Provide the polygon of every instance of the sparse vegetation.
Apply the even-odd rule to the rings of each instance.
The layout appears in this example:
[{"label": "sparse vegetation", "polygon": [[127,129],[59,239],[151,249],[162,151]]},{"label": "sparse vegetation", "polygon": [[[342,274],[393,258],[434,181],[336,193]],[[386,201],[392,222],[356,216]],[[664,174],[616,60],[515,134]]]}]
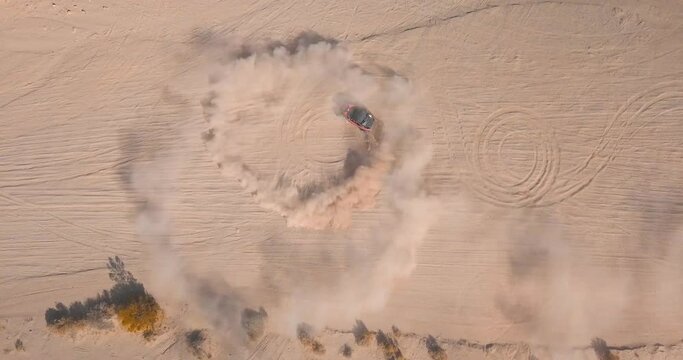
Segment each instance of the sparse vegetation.
[{"label": "sparse vegetation", "polygon": [[447,355],[443,348],[442,349],[438,342],[433,336],[429,335],[425,340],[425,342],[428,353],[433,360],[447,360]]},{"label": "sparse vegetation", "polygon": [[207,339],[206,331],[202,330],[193,330],[186,333],[185,336],[186,343],[190,350],[193,356],[200,359],[210,359],[212,356],[208,351],[204,349],[204,345]]},{"label": "sparse vegetation", "polygon": [[84,302],[78,301],[74,302],[68,307],[61,302],[56,304],[54,308],[49,308],[45,314],[45,318],[47,325],[60,330],[67,329],[72,329],[86,324],[96,328],[107,328],[106,322],[113,314],[113,304],[110,292],[106,290],[99,294],[93,298],[89,298]]},{"label": "sparse vegetation", "polygon": [[98,328],[104,328],[111,327],[108,323],[115,314],[125,329],[130,332],[141,333],[148,339],[155,333],[163,317],[163,312],[154,298],[146,292],[143,285],[137,281],[133,275],[125,269],[124,263],[117,255],[114,259],[110,257],[107,266],[109,270],[109,278],[116,283],[110,290],[106,290],[94,297],[87,299],[83,302],[79,301],[74,302],[68,307],[62,303],[57,303],[55,307],[46,310],[45,319],[48,326],[61,331],[68,330],[76,330],[81,327],[88,326]]},{"label": "sparse vegetation", "polygon": [[353,349],[347,344],[343,344],[340,349],[340,352],[343,356],[348,358],[352,356]]},{"label": "sparse vegetation", "polygon": [[118,308],[116,313],[122,325],[128,332],[141,333],[147,338],[153,335],[157,326],[160,322],[162,318],[162,312],[160,307],[156,301],[152,296],[145,294],[135,299],[124,306]]},{"label": "sparse vegetation", "polygon": [[25,351],[25,348],[23,343],[22,340],[18,339],[15,342],[14,346],[16,351]]},{"label": "sparse vegetation", "polygon": [[317,340],[313,338],[311,334],[312,330],[311,326],[307,324],[303,323],[298,325],[297,330],[297,336],[304,348],[316,354],[320,354],[321,355],[325,353],[325,349],[323,345]]},{"label": "sparse vegetation", "polygon": [[246,332],[250,340],[254,341],[260,338],[264,334],[266,322],[268,315],[264,308],[260,307],[258,311],[253,309],[247,308],[242,311],[241,318],[241,325]]},{"label": "sparse vegetation", "polygon": [[392,326],[392,332],[395,338],[396,337],[400,337],[402,334],[400,330],[397,326],[393,325]]},{"label": "sparse vegetation", "polygon": [[386,360],[405,360],[398,346],[398,342],[390,336],[379,330],[376,336],[376,340],[378,345],[382,350],[384,354]]},{"label": "sparse vegetation", "polygon": [[619,360],[619,356],[612,354],[605,341],[605,340],[597,337],[593,339],[591,344],[594,350],[598,360]]},{"label": "sparse vegetation", "polygon": [[355,340],[356,344],[363,346],[367,346],[370,342],[372,335],[364,323],[360,320],[356,320],[356,323],[352,330]]},{"label": "sparse vegetation", "polygon": [[126,270],[123,262],[117,255],[113,258],[109,257],[107,267],[109,270],[109,278],[117,284],[138,283],[134,276],[130,272]]}]

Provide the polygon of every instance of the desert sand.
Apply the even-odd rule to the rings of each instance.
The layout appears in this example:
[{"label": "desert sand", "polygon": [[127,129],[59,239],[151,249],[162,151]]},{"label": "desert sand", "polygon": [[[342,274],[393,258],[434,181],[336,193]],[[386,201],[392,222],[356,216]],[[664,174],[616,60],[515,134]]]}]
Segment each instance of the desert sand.
[{"label": "desert sand", "polygon": [[[35,1],[2,1],[0,17],[0,358],[17,359],[342,359],[433,359],[683,359],[683,41],[683,4],[679,1],[294,1]],[[112,286],[107,264],[115,255],[157,301],[165,316],[152,337],[127,332],[116,318],[59,332],[47,325],[46,309],[85,300]],[[367,135],[343,120],[338,109],[349,101],[365,105],[378,117],[377,125]],[[263,321],[257,332],[244,323],[244,308]]]}]

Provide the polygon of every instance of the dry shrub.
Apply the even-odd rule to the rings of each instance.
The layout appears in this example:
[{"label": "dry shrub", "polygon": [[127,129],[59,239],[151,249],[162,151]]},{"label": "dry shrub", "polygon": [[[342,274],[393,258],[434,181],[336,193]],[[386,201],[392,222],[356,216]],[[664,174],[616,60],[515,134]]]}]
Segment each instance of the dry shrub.
[{"label": "dry shrub", "polygon": [[204,349],[205,341],[206,343],[207,337],[205,330],[193,330],[186,333],[185,336],[186,343],[190,350],[193,356],[200,359],[206,359],[212,357],[211,353]]},{"label": "dry shrub", "polygon": [[433,336],[429,335],[425,341],[428,353],[433,360],[447,360],[447,355],[443,348],[442,349],[438,342]]},{"label": "dry shrub", "polygon": [[594,338],[591,344],[594,350],[598,360],[619,360],[619,356],[612,354],[606,343],[604,339],[598,338]]},{"label": "dry shrub", "polygon": [[260,338],[264,334],[266,322],[268,315],[264,308],[260,306],[259,311],[257,311],[249,308],[245,308],[242,312],[241,317],[241,325],[247,334],[250,340],[254,341]]},{"label": "dry shrub", "polygon": [[15,342],[14,346],[16,351],[25,351],[25,348],[23,343],[22,340],[18,339]]},{"label": "dry shrub", "polygon": [[297,336],[299,340],[306,350],[310,351],[316,354],[320,354],[321,355],[325,353],[325,349],[323,345],[317,340],[313,338],[310,334],[312,330],[309,324],[301,323],[297,328]]},{"label": "dry shrub", "polygon": [[109,290],[105,290],[95,297],[86,299],[84,302],[78,301],[71,303],[68,307],[61,302],[56,304],[54,308],[49,308],[45,314],[45,319],[48,326],[59,331],[77,330],[86,326],[94,328],[102,329],[111,327],[109,320],[113,315],[113,305]]},{"label": "dry shrub", "polygon": [[150,295],[146,294],[117,309],[116,313],[122,325],[127,331],[135,333],[141,333],[147,338],[155,333],[163,317],[163,313],[160,307],[154,298]]},{"label": "dry shrub", "polygon": [[343,356],[348,358],[351,357],[353,350],[349,345],[345,343],[345,345],[344,343],[340,349],[340,352]]},{"label": "dry shrub", "polygon": [[54,308],[48,308],[45,313],[45,319],[48,327],[61,332],[67,332],[78,331],[86,327],[98,329],[113,328],[111,319],[115,314],[127,330],[133,332],[140,332],[148,339],[153,334],[162,318],[163,312],[154,298],[146,292],[144,286],[129,272],[125,269],[124,262],[117,256],[109,259],[108,266],[110,279],[115,282],[113,287],[83,301],[76,301],[67,306],[62,303],[57,303]]},{"label": "dry shrub", "polygon": [[383,332],[379,330],[376,336],[376,340],[378,345],[382,350],[386,360],[405,360],[398,346],[398,342],[393,338]]},{"label": "dry shrub", "polygon": [[363,346],[367,346],[370,342],[372,335],[371,333],[363,322],[359,320],[356,320],[356,323],[352,330],[355,340],[356,344]]}]

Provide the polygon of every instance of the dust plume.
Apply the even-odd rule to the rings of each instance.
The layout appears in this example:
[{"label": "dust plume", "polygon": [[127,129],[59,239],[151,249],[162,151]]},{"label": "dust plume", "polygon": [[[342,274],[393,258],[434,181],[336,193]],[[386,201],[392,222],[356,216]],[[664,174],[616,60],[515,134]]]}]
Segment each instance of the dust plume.
[{"label": "dust plume", "polygon": [[608,331],[624,314],[630,300],[628,282],[616,269],[588,267],[584,259],[571,245],[571,239],[549,214],[523,216],[523,221],[517,219],[504,230],[509,234],[508,241],[514,245],[509,254],[510,276],[509,284],[503,286],[495,302],[501,312],[513,324],[520,327],[532,344],[540,344],[558,358],[571,354],[577,346],[585,346],[592,338]]},{"label": "dust plume", "polygon": [[[510,274],[510,283],[502,287],[496,302],[498,308],[514,326],[518,326],[533,344],[537,344],[557,358],[570,358],[575,349],[586,347],[594,337],[603,337],[628,323],[631,314],[646,312],[653,322],[666,326],[671,325],[672,332],[683,318],[679,306],[683,298],[680,259],[683,254],[683,232],[673,230],[664,234],[658,234],[658,243],[667,243],[666,249],[646,248],[641,252],[662,252],[657,260],[639,263],[637,272],[628,272],[618,248],[612,252],[615,265],[592,266],[571,241],[576,239],[565,229],[553,224],[555,219],[546,215],[538,218],[528,217],[513,220],[516,224],[505,228],[506,233],[511,234],[507,240],[515,246],[509,254]],[[633,344],[616,344],[612,345],[629,346]]]},{"label": "dust plume", "polygon": [[[374,206],[386,175],[392,168],[398,146],[411,130],[410,123],[415,104],[410,82],[397,76],[387,78],[375,76],[366,72],[351,61],[351,54],[333,41],[306,32],[289,43],[244,44],[219,43],[229,49],[240,49],[231,61],[224,61],[211,75],[211,90],[203,102],[205,116],[209,126],[204,138],[214,161],[228,179],[237,179],[241,185],[260,205],[285,217],[289,226],[317,229],[349,227],[353,209],[365,209]],[[345,124],[340,115],[341,109],[347,102],[367,106],[381,122],[371,134],[363,134]],[[320,139],[310,139],[310,131],[334,139],[325,143]],[[322,156],[332,160],[314,163],[315,159]],[[315,148],[313,141],[325,144],[326,148]],[[271,153],[263,148],[273,148]]]},{"label": "dust plume", "polygon": [[[122,152],[133,159],[120,173],[123,185],[130,193],[136,206],[135,219],[137,235],[148,246],[152,271],[150,287],[160,298],[171,314],[187,323],[200,324],[215,331],[224,346],[235,356],[239,356],[239,351],[243,351],[247,338],[240,326],[240,315],[243,308],[243,300],[236,290],[222,281],[198,276],[192,273],[174,250],[171,241],[173,225],[172,210],[178,207],[176,196],[182,167],[185,161],[185,150],[189,136],[196,135],[181,126],[181,130],[164,132],[132,130],[121,135]],[[162,124],[160,128],[168,128],[167,124]]]},{"label": "dust plume", "polygon": [[[237,179],[246,192],[253,196],[258,204],[283,216],[289,226],[317,229],[350,227],[353,212],[375,206],[381,192],[390,212],[373,231],[379,250],[373,259],[353,248],[353,264],[331,284],[313,289],[301,285],[286,290],[289,296],[282,300],[273,318],[289,332],[302,320],[316,326],[327,326],[331,320],[353,321],[354,317],[383,308],[397,280],[413,273],[417,249],[435,218],[436,202],[422,187],[422,173],[431,158],[431,148],[414,126],[416,109],[421,97],[410,81],[393,73],[372,74],[353,63],[351,53],[333,41],[311,33],[305,33],[287,43],[269,42],[260,44],[205,38],[205,44],[220,56],[210,77],[210,91],[202,104],[209,127],[203,137],[213,160],[229,180]],[[339,117],[341,107],[348,103],[361,104],[374,113],[378,124],[370,134],[363,134]],[[319,156],[321,151],[338,160],[310,167],[310,159]],[[311,153],[312,141],[306,135],[314,131],[322,137],[313,140],[326,146]],[[302,152],[305,156],[292,156]]]},{"label": "dust plume", "polygon": [[421,174],[430,157],[429,148],[417,141],[412,144],[406,144],[406,152],[412,154],[400,160],[387,177],[386,192],[391,212],[373,231],[379,249],[374,257],[368,257],[358,249],[354,249],[353,262],[335,283],[313,289],[303,287],[292,289],[291,295],[282,303],[285,318],[281,320],[290,327],[296,322],[303,320],[321,328],[332,322],[343,322],[348,323],[367,314],[379,311],[385,306],[397,281],[410,275],[416,266],[416,252],[431,226],[438,216],[438,203],[420,187]]},{"label": "dust plume", "polygon": [[[335,319],[350,322],[357,316],[384,308],[397,280],[412,273],[416,264],[416,251],[435,218],[436,202],[422,188],[422,173],[431,158],[431,148],[412,124],[419,97],[410,81],[394,74],[370,74],[354,64],[350,53],[329,39],[306,33],[288,43],[254,44],[234,41],[211,43],[210,50],[222,49],[210,78],[211,90],[202,103],[209,128],[204,134],[205,143],[213,160],[229,180],[236,179],[259,204],[284,216],[289,226],[317,229],[350,227],[353,211],[375,206],[381,193],[388,212],[374,230],[378,250],[372,258],[355,249],[353,264],[325,289],[293,286],[270,314],[276,327],[290,333],[303,321],[320,328]],[[241,314],[245,304],[244,298],[227,283],[199,278],[188,271],[173,249],[170,239],[178,178],[184,162],[183,139],[194,134],[190,132],[171,135],[171,140],[154,147],[158,141],[133,132],[123,144],[144,144],[144,147],[123,146],[134,153],[136,159],[127,170],[124,183],[139,204],[136,219],[138,234],[151,247],[158,293],[167,301],[175,301],[180,309],[185,303],[205,321],[197,325],[216,330],[233,349],[249,341],[241,327]],[[379,120],[371,133],[362,133],[337,116],[346,103],[361,104],[371,110]]]}]

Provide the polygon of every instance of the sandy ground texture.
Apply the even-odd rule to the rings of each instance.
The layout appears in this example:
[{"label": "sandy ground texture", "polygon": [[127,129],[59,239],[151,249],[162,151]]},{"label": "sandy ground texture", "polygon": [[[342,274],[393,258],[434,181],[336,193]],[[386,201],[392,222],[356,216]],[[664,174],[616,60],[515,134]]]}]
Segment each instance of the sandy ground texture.
[{"label": "sandy ground texture", "polygon": [[[681,1],[540,1],[429,0],[324,1],[3,1],[0,7],[0,359],[187,358],[242,359],[683,359],[683,13]],[[47,308],[84,300],[112,287],[106,263],[117,255],[164,310],[163,324],[150,339],[126,332],[117,318],[60,332],[45,325]],[[364,134],[340,118],[340,107],[351,101],[366,105],[379,119],[372,132]]]}]

